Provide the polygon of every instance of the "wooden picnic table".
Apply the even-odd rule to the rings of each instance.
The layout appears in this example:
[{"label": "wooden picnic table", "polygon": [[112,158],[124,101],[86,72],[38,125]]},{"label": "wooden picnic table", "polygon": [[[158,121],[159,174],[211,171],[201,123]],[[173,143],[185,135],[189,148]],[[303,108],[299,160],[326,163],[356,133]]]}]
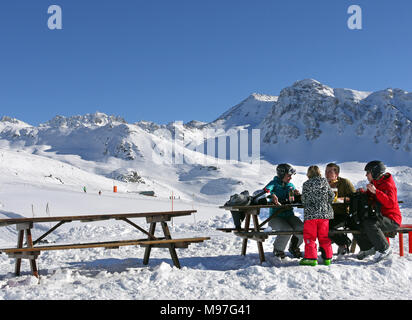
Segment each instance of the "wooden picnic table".
[{"label": "wooden picnic table", "polygon": [[[167,224],[173,217],[186,216],[196,212],[196,210],[189,210],[185,211],[150,212],[136,213],[104,214],[89,215],[24,218],[18,218],[0,219],[0,226],[6,226],[15,225],[18,232],[17,241],[17,247],[0,249],[0,253],[6,253],[11,258],[16,258],[15,269],[15,275],[20,275],[21,260],[26,259],[30,260],[31,269],[34,276],[39,277],[36,262],[38,255],[43,251],[72,249],[95,248],[101,247],[108,248],[119,248],[120,246],[135,245],[139,245],[145,248],[143,263],[144,265],[148,264],[152,247],[157,247],[168,248],[173,262],[176,267],[180,268],[179,260],[175,248],[187,248],[189,244],[209,240],[209,237],[172,239],[169,228]],[[64,224],[75,221],[88,222],[103,221],[105,220],[120,220],[129,224],[147,236],[147,238],[141,239],[87,243],[47,245],[37,245],[48,235]],[[55,226],[51,228],[37,239],[33,241],[31,230],[35,223],[44,223],[47,222],[58,222]],[[129,219],[144,218],[149,225],[148,231]],[[157,223],[160,223],[163,231],[164,237],[155,237],[155,231]],[[23,247],[24,235],[26,235],[26,247]]]},{"label": "wooden picnic table", "polygon": [[[235,206],[220,206],[219,208],[232,211],[241,211],[245,213],[245,220],[244,227],[240,230],[233,228],[218,228],[218,230],[226,232],[238,231],[249,232],[249,231],[256,232],[260,232],[265,224],[272,218],[280,213],[295,207],[298,208],[303,208],[303,206],[300,202],[295,204],[286,204],[279,206],[273,204],[261,205]],[[262,208],[278,208],[276,214],[268,218],[259,224],[258,217]],[[261,262],[265,261],[265,259],[262,241],[257,241],[259,256]],[[241,253],[241,255],[246,255],[247,246],[248,238],[243,238]],[[253,222],[253,228],[250,228],[250,223],[251,217]]]},{"label": "wooden picnic table", "polygon": [[[272,218],[283,212],[292,208],[304,208],[303,203],[294,203],[290,204],[285,204],[278,206],[273,204],[261,205],[233,206],[220,206],[219,208],[232,211],[241,211],[245,213],[245,217],[244,228],[239,229],[233,228],[217,228],[217,230],[225,232],[233,232],[239,237],[243,238],[241,253],[242,256],[246,255],[247,245],[249,239],[257,241],[259,256],[261,263],[265,261],[265,257],[263,247],[263,242],[271,235],[282,235],[303,234],[303,231],[285,231],[279,230],[277,231],[263,232],[265,224],[269,222]],[[403,225],[396,231],[399,233],[400,251],[400,255],[403,256],[403,240],[402,233],[409,233],[409,253],[412,253],[412,225]],[[258,217],[262,208],[279,208],[276,213],[259,224]],[[345,234],[350,233],[355,234],[361,231],[344,229],[345,230],[338,230],[330,231],[329,234]],[[335,202],[331,204],[334,207],[348,206],[350,202]],[[253,222],[253,227],[250,226],[251,217]],[[356,245],[355,241],[352,243]],[[403,203],[401,200],[399,203]]]}]

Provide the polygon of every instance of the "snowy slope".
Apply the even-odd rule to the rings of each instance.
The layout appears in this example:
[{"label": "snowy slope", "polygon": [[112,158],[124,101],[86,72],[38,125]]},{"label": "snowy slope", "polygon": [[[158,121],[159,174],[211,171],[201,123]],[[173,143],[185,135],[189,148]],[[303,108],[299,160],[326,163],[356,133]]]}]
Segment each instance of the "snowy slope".
[{"label": "snowy slope", "polygon": [[[41,271],[40,282],[31,276],[28,261],[23,261],[21,277],[13,277],[14,261],[0,254],[0,300],[52,299],[242,299],[411,299],[412,259],[410,255],[401,258],[395,255],[392,260],[376,264],[365,261],[358,261],[353,254],[333,262],[331,267],[303,268],[298,266],[298,260],[288,257],[281,262],[270,254],[273,237],[264,243],[267,261],[260,266],[256,245],[250,243],[246,257],[240,256],[241,240],[235,236],[216,231],[216,227],[229,227],[233,225],[229,213],[217,208],[227,200],[227,194],[215,195],[227,191],[231,193],[260,188],[273,177],[274,166],[264,160],[259,167],[240,163],[212,166],[182,164],[170,174],[171,165],[158,166],[152,177],[145,177],[160,196],[154,198],[141,196],[132,191],[141,190],[150,185],[116,182],[119,187],[119,193],[112,193],[113,180],[94,173],[130,162],[122,159],[112,159],[106,163],[87,161],[72,155],[40,156],[44,151],[39,148],[34,156],[29,151],[0,150],[0,217],[12,217],[51,216],[165,210],[171,210],[171,202],[165,189],[187,196],[173,201],[175,210],[194,209],[198,211],[194,216],[176,218],[170,226],[173,237],[210,236],[212,240],[190,246],[188,250],[177,250],[183,269],[173,268],[168,250],[153,249],[149,266],[142,265],[143,249],[136,247],[124,247],[117,250],[91,249],[47,252],[40,255],[38,265]],[[64,225],[47,237],[48,241],[59,243],[86,242],[140,238],[141,234],[127,224],[114,221],[92,223],[75,223]],[[412,168],[405,167],[390,167],[398,187],[399,198],[406,202],[401,206],[405,223],[412,223]],[[363,169],[365,162],[341,163],[342,175],[351,179],[357,188],[366,185]],[[14,227],[2,227],[0,246],[5,247],[15,245],[17,233]],[[295,165],[298,173],[292,180],[299,189],[305,180],[306,167]],[[34,226],[33,236],[37,237],[53,226],[47,223]],[[398,250],[398,240],[392,242],[394,252]],[[260,222],[267,217],[267,211],[262,211]],[[89,188],[86,194],[81,190],[84,184]],[[302,212],[297,210],[296,215],[301,217]],[[104,190],[100,197],[97,190]],[[322,172],[326,165],[320,164]]]},{"label": "snowy slope", "polygon": [[[13,276],[14,261],[0,254],[0,299],[9,300],[64,299],[195,299],[235,299],[244,301],[256,299],[303,299],[365,299],[410,300],[412,296],[412,256],[408,254],[404,257],[397,256],[398,240],[392,240],[391,245],[395,253],[392,259],[374,265],[370,260],[358,261],[353,253],[340,259],[335,258],[331,266],[305,267],[298,266],[298,260],[288,257],[281,261],[271,255],[273,237],[263,243],[267,261],[260,265],[256,242],[249,242],[247,256],[240,256],[241,238],[214,230],[219,227],[232,227],[230,214],[208,203],[186,201],[181,199],[174,202],[176,209],[198,209],[196,216],[176,218],[170,226],[173,237],[210,236],[212,240],[192,245],[187,249],[177,249],[182,269],[173,268],[168,249],[153,249],[149,266],[142,265],[144,250],[139,247],[122,247],[118,250],[92,249],[44,252],[39,257],[40,281],[30,275],[30,269],[27,261],[22,262],[22,275],[18,277]],[[148,198],[123,192],[116,194],[104,191],[101,197],[95,192],[84,193],[67,184],[46,185],[41,177],[34,174],[23,178],[20,173],[15,179],[12,173],[7,173],[3,166],[0,177],[1,186],[0,193],[0,216],[5,217],[32,216],[32,203],[35,216],[48,216],[45,207],[49,205],[49,215],[146,211],[170,209],[170,199]],[[114,221],[92,223],[76,223],[64,225],[46,239],[58,243],[91,242],[104,239],[109,240],[130,239],[143,236],[128,224]],[[399,198],[405,201],[402,208],[404,223],[412,223],[412,169],[408,167],[390,167],[389,171],[393,174],[399,190]],[[364,186],[366,182],[363,171],[364,162],[341,163],[342,175],[350,179],[356,187]],[[15,244],[17,233],[13,227],[3,227],[0,239],[0,246],[5,247]],[[296,166],[298,172],[293,181],[299,189],[305,180],[305,167]],[[52,165],[55,160],[45,160],[55,174],[66,179],[65,172],[69,169]],[[45,223],[34,226],[33,237],[39,236],[53,225]],[[8,159],[15,159],[14,170],[18,168],[18,163],[25,165],[20,158],[21,153],[7,155]],[[77,171],[74,176],[87,175],[88,179],[99,179],[89,174]],[[261,212],[260,221],[266,218],[268,212]],[[302,218],[302,212],[298,210],[296,214]],[[405,236],[405,248],[409,247]]]}]

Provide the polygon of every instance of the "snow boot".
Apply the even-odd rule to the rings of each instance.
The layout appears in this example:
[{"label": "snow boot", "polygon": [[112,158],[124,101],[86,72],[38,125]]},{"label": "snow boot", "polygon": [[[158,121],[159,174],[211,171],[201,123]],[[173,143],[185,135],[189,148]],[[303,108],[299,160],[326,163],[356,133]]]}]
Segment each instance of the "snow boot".
[{"label": "snow boot", "polygon": [[381,252],[382,251],[377,251],[374,257],[374,261],[377,262],[378,262],[384,259],[390,258],[392,254],[392,250],[390,247],[386,250]]},{"label": "snow boot", "polygon": [[337,254],[340,255],[344,255],[349,253],[350,251],[350,247],[352,242],[348,237],[345,242],[346,242],[345,244],[341,245],[339,245]]},{"label": "snow boot", "polygon": [[322,263],[324,265],[325,265],[329,266],[331,263],[331,258],[327,258],[325,250],[322,248],[320,248]]},{"label": "snow boot", "polygon": [[363,251],[360,251],[357,256],[357,259],[362,260],[368,256],[373,255],[377,252],[376,251],[374,247],[371,248],[371,249]]},{"label": "snow boot", "polygon": [[318,264],[316,259],[310,259],[302,258],[304,259],[300,260],[299,264],[303,266],[317,266],[317,264]]},{"label": "snow boot", "polygon": [[327,266],[331,265],[331,259],[323,259],[323,264]]},{"label": "snow boot", "polygon": [[349,247],[345,244],[346,245],[342,245],[338,247],[338,251],[337,254],[342,256],[343,255],[347,254],[348,252],[349,254]]},{"label": "snow boot", "polygon": [[302,254],[299,248],[289,248],[289,252],[291,253],[294,258],[302,258]]},{"label": "snow boot", "polygon": [[294,258],[301,258],[302,256],[302,254],[298,246],[297,245],[299,240],[297,237],[293,236],[292,237],[290,243],[289,250],[288,248],[289,253],[291,253]]},{"label": "snow boot", "polygon": [[274,248],[273,252],[274,256],[279,257],[277,258],[284,259],[286,257],[285,252],[281,250],[278,250]]}]

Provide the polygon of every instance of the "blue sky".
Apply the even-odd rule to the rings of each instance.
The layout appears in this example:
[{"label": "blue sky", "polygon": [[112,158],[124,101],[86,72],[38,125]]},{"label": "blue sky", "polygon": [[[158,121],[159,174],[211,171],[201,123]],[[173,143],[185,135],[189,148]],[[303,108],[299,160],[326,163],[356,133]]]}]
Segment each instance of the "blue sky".
[{"label": "blue sky", "polygon": [[[412,2],[404,0],[351,0],[291,0],[287,1],[267,0],[173,0],[81,0],[1,0],[0,5],[0,115],[9,115],[34,125],[47,121],[57,115],[64,116],[100,112],[122,116],[129,122],[147,120],[163,123],[181,120],[185,122],[192,120],[212,121],[228,109],[255,92],[278,96],[281,89],[300,79],[313,78],[332,87],[374,91],[392,87],[412,91]],[[354,31],[347,28],[348,6],[358,4],[363,9],[363,29]],[[49,6],[55,4],[62,7],[63,30],[49,30],[47,26]]]}]

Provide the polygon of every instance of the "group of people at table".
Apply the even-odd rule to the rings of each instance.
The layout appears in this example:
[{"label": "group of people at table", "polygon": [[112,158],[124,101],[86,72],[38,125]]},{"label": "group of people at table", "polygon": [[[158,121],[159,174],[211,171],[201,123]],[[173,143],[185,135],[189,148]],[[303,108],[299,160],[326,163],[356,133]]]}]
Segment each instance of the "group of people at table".
[{"label": "group of people at table", "polygon": [[[360,248],[357,258],[361,260],[371,255],[376,262],[391,256],[392,252],[384,233],[396,231],[401,224],[401,214],[398,203],[396,187],[393,178],[381,161],[370,161],[365,168],[368,183],[365,190],[361,188],[356,190],[351,182],[347,179],[340,177],[340,167],[334,163],[329,163],[326,167],[324,179],[318,166],[310,166],[307,171],[308,180],[304,182],[301,194],[291,182],[292,176],[297,172],[290,164],[279,164],[276,169],[276,177],[265,186],[264,190],[270,193],[270,198],[274,205],[278,206],[292,194],[296,196],[300,195],[304,209],[304,222],[294,215],[293,208],[275,214],[280,208],[275,207],[270,209],[270,216],[274,217],[268,222],[272,230],[293,231],[303,231],[303,235],[278,235],[273,244],[274,255],[282,259],[286,257],[285,253],[286,245],[290,242],[288,250],[295,258],[301,258],[300,265],[317,266],[318,259],[316,240],[318,239],[323,264],[330,266],[333,254],[332,241],[338,245],[338,255],[343,255],[349,252],[351,241],[347,235],[339,234],[329,237],[329,231],[347,225],[348,206],[332,206],[333,200],[349,201],[348,197],[355,192],[367,193],[370,204],[379,208],[380,213],[379,217],[369,217],[357,225],[350,225],[351,229],[361,230],[361,234],[354,234],[353,236]],[[303,257],[299,248],[304,241],[304,253]],[[337,198],[333,190],[337,190]]]}]

